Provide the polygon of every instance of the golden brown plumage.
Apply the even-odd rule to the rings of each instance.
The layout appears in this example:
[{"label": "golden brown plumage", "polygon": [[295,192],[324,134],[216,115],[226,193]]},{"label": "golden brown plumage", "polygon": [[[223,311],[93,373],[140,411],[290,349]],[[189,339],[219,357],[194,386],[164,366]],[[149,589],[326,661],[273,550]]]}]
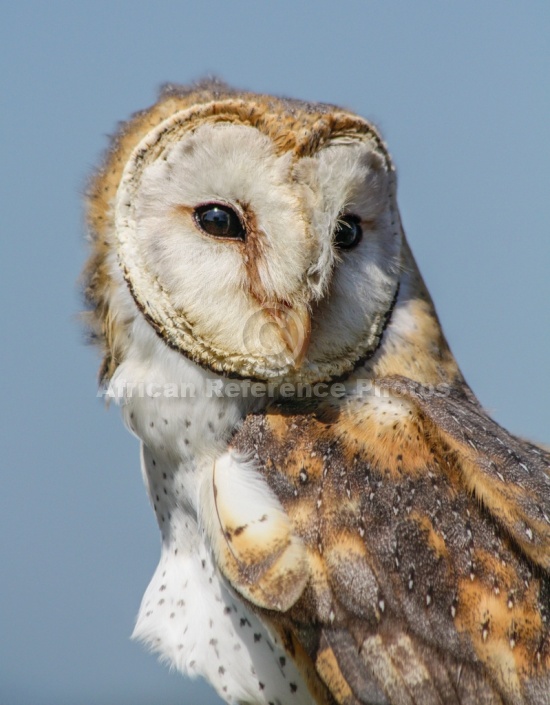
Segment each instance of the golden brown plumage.
[{"label": "golden brown plumage", "polygon": [[339,705],[382,703],[423,705],[427,703],[544,703],[550,692],[550,507],[549,498],[550,462],[543,450],[508,434],[486,415],[463,382],[432,392],[402,376],[379,378],[377,386],[352,403],[274,404],[266,413],[249,416],[232,443],[237,451],[254,446],[266,479],[279,498],[306,548],[309,583],[300,598],[284,616],[265,615],[280,628],[289,630],[305,648]]}]

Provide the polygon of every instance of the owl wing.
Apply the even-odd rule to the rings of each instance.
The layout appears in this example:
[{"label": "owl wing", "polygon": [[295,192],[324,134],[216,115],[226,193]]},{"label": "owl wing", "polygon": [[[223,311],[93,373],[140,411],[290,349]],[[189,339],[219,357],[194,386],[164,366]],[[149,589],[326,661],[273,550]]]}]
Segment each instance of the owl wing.
[{"label": "owl wing", "polygon": [[483,505],[492,517],[513,539],[524,554],[546,571],[550,571],[550,455],[541,448],[510,434],[486,415],[468,388],[447,390],[443,395],[434,394],[405,378],[395,377],[385,381],[387,388],[406,395],[413,400],[439,437],[460,459],[460,469],[464,485]]},{"label": "owl wing", "polygon": [[[461,385],[444,392],[425,389],[405,378],[390,377],[368,394],[306,405],[277,404],[265,414],[248,417],[233,441],[233,453],[254,453],[257,470],[287,515],[300,549],[301,590],[280,610],[273,610],[274,599],[254,601],[264,618],[294,650],[299,647],[305,670],[313,668],[339,705],[449,705],[546,704],[550,687],[550,458],[543,450],[509,434],[485,414],[469,390]],[[233,572],[226,577],[246,596]],[[270,588],[276,590],[276,575],[270,574]],[[253,575],[253,565],[243,572]]]}]

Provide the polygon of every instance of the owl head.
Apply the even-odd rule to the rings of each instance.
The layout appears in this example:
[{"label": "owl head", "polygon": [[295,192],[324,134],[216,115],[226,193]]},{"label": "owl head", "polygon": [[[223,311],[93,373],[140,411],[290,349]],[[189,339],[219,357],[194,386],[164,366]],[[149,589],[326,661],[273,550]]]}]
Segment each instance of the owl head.
[{"label": "owl head", "polygon": [[395,309],[419,298],[431,307],[405,242],[396,203],[396,179],[391,159],[376,129],[363,118],[329,105],[307,103],[233,91],[223,84],[209,82],[189,89],[166,87],[157,103],[121,127],[89,191],[89,214],[94,250],[86,271],[87,291],[106,350],[103,374],[108,377],[131,348],[132,323],[145,320],[167,346],[201,366],[224,376],[262,380],[296,379],[309,383],[342,377],[378,352]]}]

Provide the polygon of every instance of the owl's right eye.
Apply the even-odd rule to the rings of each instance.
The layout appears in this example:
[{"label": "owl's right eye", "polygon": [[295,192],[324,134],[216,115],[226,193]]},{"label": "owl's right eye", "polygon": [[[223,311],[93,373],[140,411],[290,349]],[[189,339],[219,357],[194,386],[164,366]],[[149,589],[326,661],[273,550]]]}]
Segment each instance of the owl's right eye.
[{"label": "owl's right eye", "polygon": [[194,213],[196,221],[201,230],[214,237],[219,238],[244,241],[245,237],[245,231],[239,215],[230,207],[222,204],[212,203],[197,207]]}]

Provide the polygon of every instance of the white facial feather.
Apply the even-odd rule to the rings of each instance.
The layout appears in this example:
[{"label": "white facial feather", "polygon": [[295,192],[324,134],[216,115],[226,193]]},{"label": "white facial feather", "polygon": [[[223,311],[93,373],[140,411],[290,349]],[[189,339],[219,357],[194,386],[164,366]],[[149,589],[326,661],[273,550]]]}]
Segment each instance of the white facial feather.
[{"label": "white facial feather", "polygon": [[[287,183],[290,163],[289,156],[278,157],[274,154],[268,138],[251,127],[219,124],[214,126],[205,124],[144,170],[135,205],[138,228],[136,239],[144,249],[145,261],[171,295],[175,308],[187,312],[193,321],[204,316],[205,303],[219,307],[220,293],[228,289],[233,295],[245,287],[246,272],[240,251],[228,244],[204,236],[189,218],[177,214],[178,207],[214,202],[225,203],[239,209],[239,204],[246,204],[256,215],[258,227],[264,234],[269,255],[266,268],[260,272],[268,300],[287,297],[300,287],[306,255],[304,248],[305,235],[300,213],[299,202]],[[218,325],[209,325],[208,334],[213,335]]]},{"label": "white facial feather", "polygon": [[[201,124],[173,144],[168,139],[176,116],[164,122],[135,149],[133,159],[128,162],[117,199],[117,232],[121,261],[138,304],[173,345],[196,360],[219,371],[266,379],[292,377],[314,382],[345,373],[376,344],[384,316],[395,294],[402,236],[396,218],[393,174],[372,139],[334,139],[313,156],[293,160],[290,151],[280,154],[267,136],[254,127],[224,123]],[[314,317],[315,335],[299,370],[293,368],[293,359],[282,353],[279,331],[272,324],[271,310],[282,306],[322,312]],[[208,203],[228,206],[253,229],[242,243],[211,237],[198,226],[195,209]],[[347,213],[362,220],[363,241],[351,253],[335,251],[334,238],[341,219]],[[251,336],[251,320],[258,332]]]},{"label": "white facial feather", "polygon": [[[314,305],[314,328],[309,356],[312,361],[338,359],[342,354],[342,349],[350,348],[364,352],[372,345],[372,336],[377,334],[380,313],[387,311],[395,292],[395,285],[399,272],[402,237],[395,210],[387,206],[392,200],[392,191],[395,187],[393,174],[387,172],[381,159],[372,149],[371,145],[355,142],[337,143],[321,151],[315,158],[297,166],[301,177],[311,181],[316,200],[312,205],[314,231],[324,234],[324,242],[331,246],[333,233],[341,216],[348,212],[360,217],[363,225],[363,240],[353,250],[336,254],[336,264],[330,267],[332,276],[329,293]],[[365,330],[365,321],[375,325]]]}]

